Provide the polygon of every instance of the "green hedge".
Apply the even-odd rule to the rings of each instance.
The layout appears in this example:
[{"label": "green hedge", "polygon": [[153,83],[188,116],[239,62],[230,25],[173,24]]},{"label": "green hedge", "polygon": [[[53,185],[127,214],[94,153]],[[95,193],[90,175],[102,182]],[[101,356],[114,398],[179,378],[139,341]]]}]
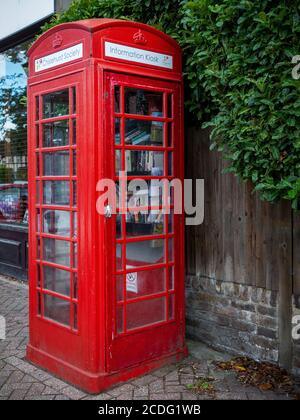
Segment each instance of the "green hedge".
[{"label": "green hedge", "polygon": [[300,127],[299,123],[300,109],[300,82],[292,78],[292,57],[300,53],[300,5],[298,0],[275,1],[269,0],[240,1],[236,0],[196,0],[192,1],[168,0],[75,0],[67,12],[55,17],[50,24],[45,26],[44,30],[59,23],[94,17],[122,18],[144,22],[157,27],[177,39],[184,51],[184,69],[186,84],[186,124],[199,123],[212,129],[212,147],[222,152],[225,159],[229,161],[227,171],[232,172],[242,180],[250,180],[263,199],[273,202],[282,198],[291,200],[295,209],[300,202]]}]

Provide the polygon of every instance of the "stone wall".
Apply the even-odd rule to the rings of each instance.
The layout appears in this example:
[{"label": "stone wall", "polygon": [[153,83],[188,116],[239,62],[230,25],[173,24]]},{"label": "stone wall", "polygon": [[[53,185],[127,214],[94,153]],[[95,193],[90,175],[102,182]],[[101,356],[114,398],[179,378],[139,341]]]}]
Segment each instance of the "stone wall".
[{"label": "stone wall", "polygon": [[187,276],[186,283],[186,301],[187,335],[192,338],[202,341],[215,348],[226,351],[232,354],[249,356],[255,359],[278,362],[278,293],[259,288],[220,281],[200,276]]}]

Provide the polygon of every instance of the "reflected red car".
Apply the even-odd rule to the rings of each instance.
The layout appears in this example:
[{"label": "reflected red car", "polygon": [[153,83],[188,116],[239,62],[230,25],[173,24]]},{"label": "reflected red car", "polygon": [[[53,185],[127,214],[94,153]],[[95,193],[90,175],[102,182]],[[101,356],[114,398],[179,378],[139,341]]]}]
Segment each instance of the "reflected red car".
[{"label": "reflected red car", "polygon": [[15,222],[22,223],[28,206],[28,187],[26,183],[24,184],[0,184],[0,221],[11,222]]}]

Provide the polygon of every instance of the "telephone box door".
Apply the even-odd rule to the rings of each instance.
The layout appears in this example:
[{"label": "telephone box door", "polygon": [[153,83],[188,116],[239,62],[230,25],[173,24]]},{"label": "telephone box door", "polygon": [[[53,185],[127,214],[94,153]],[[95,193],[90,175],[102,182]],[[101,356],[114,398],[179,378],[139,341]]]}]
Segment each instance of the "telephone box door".
[{"label": "telephone box door", "polygon": [[[161,184],[162,180],[172,181],[176,178],[182,180],[183,172],[182,130],[180,104],[181,85],[176,83],[110,73],[105,73],[104,111],[105,129],[104,135],[105,141],[104,150],[105,156],[113,158],[104,159],[105,173],[116,182],[116,199],[117,213],[106,219],[106,244],[112,247],[111,252],[107,252],[106,271],[108,304],[107,325],[107,339],[109,346],[107,353],[107,366],[109,371],[119,370],[145,361],[174,353],[184,346],[183,307],[183,214],[174,214],[174,200],[175,190],[170,187],[170,198],[166,200],[167,184]],[[177,195],[177,200],[183,196]]]}]

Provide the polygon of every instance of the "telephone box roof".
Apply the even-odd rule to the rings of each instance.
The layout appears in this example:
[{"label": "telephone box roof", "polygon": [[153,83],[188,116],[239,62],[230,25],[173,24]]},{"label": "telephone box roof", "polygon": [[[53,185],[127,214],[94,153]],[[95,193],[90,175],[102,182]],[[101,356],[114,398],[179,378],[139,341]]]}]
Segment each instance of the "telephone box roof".
[{"label": "telephone box roof", "polygon": [[84,30],[88,32],[93,33],[112,27],[134,27],[138,29],[143,29],[156,35],[162,38],[180,51],[180,46],[175,40],[156,28],[150,26],[142,23],[131,21],[117,19],[99,18],[97,19],[87,19],[78,21],[63,23],[53,27],[41,35],[34,43],[28,51],[28,55],[31,55],[38,46],[47,38],[54,33],[58,31],[70,29],[79,29]]}]

